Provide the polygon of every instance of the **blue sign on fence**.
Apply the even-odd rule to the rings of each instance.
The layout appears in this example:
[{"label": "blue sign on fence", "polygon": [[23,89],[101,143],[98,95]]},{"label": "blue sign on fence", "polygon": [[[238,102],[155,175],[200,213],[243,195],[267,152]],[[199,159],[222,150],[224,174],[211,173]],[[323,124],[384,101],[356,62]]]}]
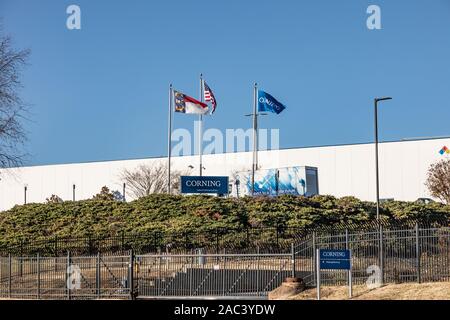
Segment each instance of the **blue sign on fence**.
[{"label": "blue sign on fence", "polygon": [[181,176],[181,193],[185,194],[188,193],[198,193],[221,194],[228,194],[229,187],[228,184],[228,176]]},{"label": "blue sign on fence", "polygon": [[350,250],[344,250],[324,249],[320,249],[320,269],[330,269],[351,270],[351,257]]}]

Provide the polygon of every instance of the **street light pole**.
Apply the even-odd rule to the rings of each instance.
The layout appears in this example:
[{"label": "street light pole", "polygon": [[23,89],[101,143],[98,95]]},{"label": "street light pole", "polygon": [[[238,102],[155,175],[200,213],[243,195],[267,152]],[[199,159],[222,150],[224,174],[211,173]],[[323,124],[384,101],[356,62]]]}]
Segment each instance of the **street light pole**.
[{"label": "street light pole", "polygon": [[390,100],[393,98],[389,97],[385,97],[381,98],[375,98],[374,101],[374,113],[375,141],[375,156],[376,178],[376,216],[378,222],[379,220],[379,209],[380,205],[379,192],[379,171],[378,150],[378,102],[381,101]]}]

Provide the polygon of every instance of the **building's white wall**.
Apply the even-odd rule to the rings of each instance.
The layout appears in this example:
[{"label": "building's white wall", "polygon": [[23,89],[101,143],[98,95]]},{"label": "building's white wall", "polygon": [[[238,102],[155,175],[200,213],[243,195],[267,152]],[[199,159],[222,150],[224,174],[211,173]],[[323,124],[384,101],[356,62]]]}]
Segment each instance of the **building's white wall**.
[{"label": "building's white wall", "polygon": [[[123,168],[131,169],[143,163],[153,163],[167,160],[164,158],[100,162],[26,167],[0,171],[0,211],[24,202],[24,185],[28,184],[27,202],[44,202],[51,194],[56,194],[65,200],[72,200],[72,185],[76,183],[76,199],[90,198],[105,185],[114,190],[122,191],[122,182],[119,175]],[[329,194],[339,197],[351,195],[364,200],[375,200],[375,177],[374,144],[358,144],[356,145],[330,146],[277,150],[258,152],[260,168],[271,168],[293,166],[313,166],[318,168],[319,180],[319,190],[321,194]],[[446,156],[439,155],[439,150],[445,145],[450,146],[450,138],[380,143],[379,149],[380,159],[380,197],[401,200],[415,200],[420,197],[430,197],[424,184],[428,167],[434,162]],[[249,170],[251,166],[252,152],[247,152],[203,156],[204,175],[229,175],[235,171]],[[174,157],[172,165],[175,170],[187,170],[189,165],[194,166],[193,175],[198,174],[198,156],[188,156],[184,157]]]}]

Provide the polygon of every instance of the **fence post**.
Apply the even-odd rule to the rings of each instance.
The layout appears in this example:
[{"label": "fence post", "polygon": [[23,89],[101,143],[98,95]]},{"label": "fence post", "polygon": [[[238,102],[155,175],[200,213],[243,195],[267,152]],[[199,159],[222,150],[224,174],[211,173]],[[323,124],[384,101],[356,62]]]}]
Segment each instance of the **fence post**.
[{"label": "fence post", "polygon": [[58,238],[59,237],[55,236],[54,254],[55,257],[54,262],[55,270],[53,271],[57,272],[58,270],[57,258],[58,256],[57,249],[58,251]]},{"label": "fence post", "polygon": [[314,284],[318,283],[317,282],[317,270],[316,265],[317,267],[316,260],[316,233],[314,230],[312,233],[312,246],[313,252],[312,256],[313,264],[313,275]]},{"label": "fence post", "polygon": [[10,299],[12,296],[12,262],[11,254],[9,254],[8,259],[8,293]]},{"label": "fence post", "polygon": [[130,294],[130,300],[134,300],[134,282],[133,284],[134,276],[134,256],[132,248],[130,251],[129,264],[129,279],[128,279]]},{"label": "fence post", "polygon": [[227,268],[226,261],[227,263],[226,249],[223,250],[224,258],[224,264],[222,274],[222,294],[224,298],[226,294],[225,287],[226,289],[226,266]]},{"label": "fence post", "polygon": [[421,283],[421,265],[420,260],[421,258],[419,238],[420,237],[419,233],[420,231],[418,223],[416,223],[415,228],[415,233],[416,251],[416,259],[417,275],[417,279],[418,283]]},{"label": "fence post", "polygon": [[[345,231],[345,249],[348,250],[349,248],[349,239],[348,228],[346,228]],[[349,272],[347,274],[347,283],[349,287],[350,285],[351,271],[349,269]]]},{"label": "fence post", "polygon": [[292,267],[292,278],[295,278],[296,274],[296,264],[295,247],[293,241],[291,244],[291,251]]},{"label": "fence post", "polygon": [[22,277],[23,273],[23,259],[22,261],[23,257],[23,239],[21,239],[20,242],[20,249],[19,266],[19,276]]},{"label": "fence post", "polygon": [[65,275],[66,282],[65,280],[66,290],[67,297],[70,301],[71,300],[71,296],[70,287],[68,282],[69,278],[68,272],[70,271],[71,261],[70,255],[70,251],[67,251],[66,271],[65,273],[66,277]]},{"label": "fence post", "polygon": [[[160,248],[158,250],[158,278],[161,279],[162,279],[162,254],[163,254]],[[158,289],[157,294],[159,295],[161,291],[161,285],[158,281]]]},{"label": "fence post", "polygon": [[36,259],[37,267],[37,299],[40,299],[40,256],[38,252],[37,255]]},{"label": "fence post", "polygon": [[316,256],[316,261],[315,261],[317,273],[316,286],[316,290],[317,300],[320,300],[321,296],[320,295],[320,280],[321,282],[320,275],[320,257],[319,259],[320,253],[320,249],[316,249],[316,253],[315,258]]},{"label": "fence post", "polygon": [[96,288],[97,298],[100,299],[101,295],[101,280],[100,275],[101,277],[100,269],[100,265],[101,261],[100,256],[100,252],[97,253],[96,266]]},{"label": "fence post", "polygon": [[[191,296],[193,295],[192,291],[193,285],[194,269],[194,265],[195,261],[196,261],[194,256],[192,256],[190,260],[190,266],[188,274],[189,276],[189,296]],[[194,254],[195,254],[199,253],[197,249],[191,249],[191,253]],[[198,264],[198,259],[197,262]]]},{"label": "fence post", "polygon": [[[353,287],[352,278],[352,257],[352,253],[350,256],[350,268],[347,273],[347,281],[349,289],[349,297],[352,298],[353,292],[353,290],[352,285]],[[348,228],[346,228],[345,231],[345,236],[346,250],[349,250],[349,237]]]},{"label": "fence post", "polygon": [[257,296],[259,296],[261,295],[260,288],[260,254],[260,249],[258,245],[257,247],[257,268],[256,270],[257,274],[256,278],[257,276],[256,282]]},{"label": "fence post", "polygon": [[381,277],[380,278],[381,285],[385,284],[384,283],[384,262],[383,237],[383,227],[380,223],[379,225],[379,248],[379,260]]}]

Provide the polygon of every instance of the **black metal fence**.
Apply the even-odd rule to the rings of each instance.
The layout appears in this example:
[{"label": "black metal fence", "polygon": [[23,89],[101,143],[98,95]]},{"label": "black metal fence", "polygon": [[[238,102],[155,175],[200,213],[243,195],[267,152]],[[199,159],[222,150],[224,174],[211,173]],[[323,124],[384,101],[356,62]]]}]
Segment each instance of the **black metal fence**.
[{"label": "black metal fence", "polygon": [[[350,249],[352,253],[352,280],[355,285],[369,285],[373,282],[386,283],[450,281],[450,227],[423,227],[416,225],[388,228],[382,225],[358,231],[348,229],[331,231],[317,230],[304,235],[276,252],[261,252],[258,247],[252,252],[233,253],[225,250],[215,253],[192,249],[184,252],[161,252],[148,254],[120,253],[116,255],[69,255],[59,257],[27,256],[9,256],[0,258],[0,297],[51,299],[72,299],[169,297],[230,296],[265,296],[289,276],[301,277],[308,286],[315,286],[318,273],[315,262],[317,249]],[[339,270],[322,270],[321,275],[321,285],[336,286],[349,284],[348,272]]]},{"label": "black metal fence", "polygon": [[[315,261],[317,249],[325,248],[330,249],[350,249],[352,253],[352,280],[354,284],[359,285],[369,284],[370,282],[389,283],[419,282],[450,281],[450,227],[443,227],[421,228],[418,223],[414,226],[395,229],[386,229],[382,227],[364,232],[355,232],[349,231],[330,234],[318,232],[313,232],[295,245],[296,269],[303,274],[309,274],[304,278],[306,285],[316,286],[317,273]],[[321,284],[326,285],[347,285],[349,280],[347,271],[323,270],[321,274]]]},{"label": "black metal fence", "polygon": [[40,255],[24,257],[15,257],[9,256],[0,258],[0,296],[5,298],[24,299],[125,299],[131,297],[132,271],[132,254],[117,256],[89,256],[41,257]]},{"label": "black metal fence", "polygon": [[236,254],[224,252],[220,254],[153,254],[137,256],[136,283],[136,290],[139,298],[184,297],[218,297],[243,296],[258,297],[265,296],[272,290],[278,287],[286,277],[293,276],[292,259],[292,254],[286,253],[258,253]]}]

